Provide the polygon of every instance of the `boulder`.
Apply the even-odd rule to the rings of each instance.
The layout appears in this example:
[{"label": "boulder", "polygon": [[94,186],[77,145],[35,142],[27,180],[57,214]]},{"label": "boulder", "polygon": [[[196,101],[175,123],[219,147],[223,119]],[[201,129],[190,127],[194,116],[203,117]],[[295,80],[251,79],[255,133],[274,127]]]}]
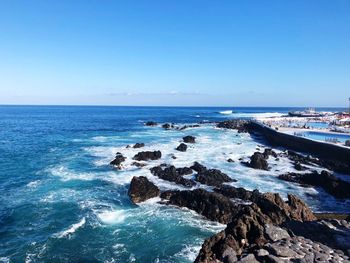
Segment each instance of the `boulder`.
[{"label": "boulder", "polygon": [[118,154],[117,152],[114,160],[110,162],[110,165],[112,165],[118,168],[118,169],[122,169],[122,161],[123,163],[126,159],[126,157],[125,157],[120,153],[118,151]]},{"label": "boulder", "polygon": [[183,141],[186,143],[195,143],[195,139],[197,139],[193,136],[185,136],[184,138],[183,136]]},{"label": "boulder", "polygon": [[[174,166],[170,166],[163,169],[161,166],[157,166],[150,169],[150,170],[152,174],[164,180],[176,183],[176,184],[180,184],[187,187],[192,187],[196,185],[196,184],[193,180],[184,178],[180,175],[178,171]],[[185,171],[181,169],[180,167],[181,170],[179,171],[183,172]]]},{"label": "boulder", "polygon": [[265,159],[268,159],[270,155],[271,156],[275,158],[279,157],[278,156],[277,153],[270,148],[266,148],[268,149],[265,149],[263,154],[265,157]]},{"label": "boulder", "polygon": [[174,124],[173,124],[166,123],[162,125],[162,128],[165,129],[169,129],[174,128]]},{"label": "boulder", "polygon": [[229,177],[229,176],[217,169],[206,169],[206,170],[198,172],[195,176],[195,180],[203,184],[205,184],[211,186],[219,186],[224,183],[229,182],[233,182],[237,180],[235,180]]},{"label": "boulder", "polygon": [[145,144],[143,143],[137,143],[133,145],[133,148],[141,148],[145,146]]},{"label": "boulder", "polygon": [[160,151],[144,151],[136,154],[133,158],[134,160],[141,161],[155,160],[160,159],[162,155]]},{"label": "boulder", "polygon": [[143,167],[147,165],[144,163],[137,162],[133,162],[132,165],[138,167],[138,168],[142,168]]},{"label": "boulder", "polygon": [[159,188],[156,186],[145,177],[143,176],[139,176],[141,177],[133,177],[129,187],[128,194],[132,202],[136,204],[137,203],[145,201],[148,199],[158,196],[160,192]]},{"label": "boulder", "polygon": [[233,163],[235,161],[231,158],[227,159],[227,162]]},{"label": "boulder", "polygon": [[176,168],[176,172],[180,175],[182,176],[184,175],[188,175],[193,173],[193,170],[191,168],[185,167],[181,167],[183,168]]},{"label": "boulder", "polygon": [[183,143],[182,143],[175,149],[178,151],[185,152],[187,149],[187,145]]},{"label": "boulder", "polygon": [[147,126],[156,126],[159,124],[156,122],[152,121],[148,121],[144,124]]},{"label": "boulder", "polygon": [[255,169],[268,170],[268,164],[266,160],[266,156],[262,153],[258,152],[255,152],[250,158],[249,166]]}]

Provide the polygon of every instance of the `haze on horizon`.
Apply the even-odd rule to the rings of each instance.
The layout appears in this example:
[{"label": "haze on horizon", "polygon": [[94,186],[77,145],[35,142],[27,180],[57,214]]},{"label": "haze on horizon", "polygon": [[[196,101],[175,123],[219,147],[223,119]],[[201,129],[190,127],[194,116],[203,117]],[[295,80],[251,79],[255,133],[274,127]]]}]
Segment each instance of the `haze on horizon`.
[{"label": "haze on horizon", "polygon": [[114,1],[22,0],[1,0],[0,8],[0,104],[121,105],[218,106],[324,106],[347,107],[350,91],[350,1],[344,0],[328,1],[324,0],[262,1],[257,0],[237,1],[164,1],[160,0]]}]

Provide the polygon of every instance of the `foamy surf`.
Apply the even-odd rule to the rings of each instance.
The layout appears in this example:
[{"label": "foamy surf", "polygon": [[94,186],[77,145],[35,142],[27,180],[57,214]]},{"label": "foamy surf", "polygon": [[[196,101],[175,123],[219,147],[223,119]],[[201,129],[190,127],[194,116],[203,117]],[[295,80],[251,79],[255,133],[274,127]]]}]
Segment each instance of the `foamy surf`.
[{"label": "foamy surf", "polygon": [[86,222],[85,216],[84,218],[83,216],[82,220],[75,224],[74,224],[68,229],[56,235],[59,238],[61,238],[69,236],[74,233],[76,232],[76,230],[83,226]]},{"label": "foamy surf", "polygon": [[226,110],[224,111],[220,111],[219,113],[223,115],[230,115],[234,112],[231,110]]},{"label": "foamy surf", "polygon": [[115,211],[107,211],[101,212],[98,214],[97,215],[100,221],[105,224],[109,225],[113,225],[122,223],[126,218],[126,214],[124,210],[117,210]]}]

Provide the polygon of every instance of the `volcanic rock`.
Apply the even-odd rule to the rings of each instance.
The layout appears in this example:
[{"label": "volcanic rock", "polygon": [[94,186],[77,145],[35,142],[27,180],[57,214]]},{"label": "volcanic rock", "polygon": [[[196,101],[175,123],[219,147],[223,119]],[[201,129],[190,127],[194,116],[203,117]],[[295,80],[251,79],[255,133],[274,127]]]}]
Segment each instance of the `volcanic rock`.
[{"label": "volcanic rock", "polygon": [[152,121],[148,121],[144,124],[147,126],[156,126],[159,124],[156,122]]},{"label": "volcanic rock", "polygon": [[137,144],[133,145],[133,148],[141,148],[145,146],[145,144],[143,143],[135,143]]},{"label": "volcanic rock", "polygon": [[237,181],[231,178],[227,175],[219,170],[215,169],[206,169],[206,170],[198,172],[199,173],[195,175],[195,180],[203,184],[204,184],[212,186],[219,186],[224,183],[228,182],[232,182]]},{"label": "volcanic rock", "polygon": [[289,173],[278,176],[279,179],[296,183],[306,186],[312,186],[321,187],[327,192],[337,198],[350,198],[350,183],[346,181],[340,179],[336,177],[325,170],[320,173],[314,171],[311,173],[299,174],[301,173]]},{"label": "volcanic rock", "polygon": [[182,143],[175,149],[178,151],[185,152],[187,149],[187,145],[183,143]]},{"label": "volcanic rock", "polygon": [[193,136],[185,136],[184,138],[183,136],[183,141],[186,143],[195,143],[195,139],[197,139]]},{"label": "volcanic rock", "polygon": [[117,152],[114,160],[110,162],[110,165],[112,165],[118,168],[119,169],[123,168],[122,167],[122,161],[123,163],[126,159],[126,157],[125,157],[120,153],[118,151],[118,154]]},{"label": "volcanic rock", "polygon": [[262,153],[258,152],[255,152],[250,158],[249,166],[255,169],[268,170],[268,164],[266,160],[266,156]]},{"label": "volcanic rock", "polygon": [[237,213],[237,205],[233,203],[230,199],[218,193],[210,192],[203,189],[196,189],[191,191],[187,190],[185,191],[166,191],[161,194],[161,198],[169,200],[167,204],[175,205],[181,207],[186,207],[190,209],[195,211],[211,220],[226,224],[230,221],[233,216]]},{"label": "volcanic rock", "polygon": [[[187,187],[191,187],[195,185],[197,184],[193,181],[194,180],[184,178],[180,175],[178,171],[174,166],[170,166],[163,169],[162,168],[161,166],[157,166],[150,169],[150,170],[152,174],[164,180],[177,183]],[[181,170],[179,171],[183,172],[185,171],[181,169],[180,167]]]},{"label": "volcanic rock", "polygon": [[248,121],[242,120],[227,120],[225,121],[219,122],[217,125],[218,129],[219,128],[233,129],[238,130],[239,133],[248,132]]},{"label": "volcanic rock", "polygon": [[137,203],[145,201],[148,199],[158,196],[160,192],[159,188],[156,186],[145,177],[143,176],[139,176],[141,177],[133,177],[129,187],[128,194],[132,202],[136,204]]},{"label": "volcanic rock", "polygon": [[141,161],[155,160],[160,159],[162,155],[160,151],[144,151],[136,154],[133,158],[134,160]]}]

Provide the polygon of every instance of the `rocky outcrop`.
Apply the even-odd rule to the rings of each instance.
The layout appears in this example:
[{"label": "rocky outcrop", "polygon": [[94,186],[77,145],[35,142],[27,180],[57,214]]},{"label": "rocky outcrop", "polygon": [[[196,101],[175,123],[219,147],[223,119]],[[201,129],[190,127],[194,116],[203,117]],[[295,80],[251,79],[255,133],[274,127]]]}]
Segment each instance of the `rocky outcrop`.
[{"label": "rocky outcrop", "polygon": [[133,148],[141,148],[145,146],[145,144],[143,143],[137,143],[133,145]]},{"label": "rocky outcrop", "polygon": [[[283,202],[279,195],[270,193],[262,194],[256,191],[254,191],[246,196],[245,193],[237,192],[240,196],[247,197],[255,202],[247,206],[240,206],[236,214],[232,217],[232,221],[228,224],[226,229],[206,240],[203,245],[195,262],[238,262],[246,256],[244,253],[255,248],[261,248],[271,242],[278,240],[280,238],[288,238],[289,234],[284,230],[275,226],[290,220],[297,220],[306,221],[315,219],[310,209],[299,199],[292,195],[288,196],[288,202]],[[260,251],[260,256],[266,256],[270,254],[269,252]],[[253,253],[250,260],[258,260]]]},{"label": "rocky outcrop", "polygon": [[252,200],[253,192],[240,187],[241,188],[237,188],[229,185],[222,185],[218,188],[215,188],[214,191],[230,198],[235,199],[240,199],[246,201],[250,201]]},{"label": "rocky outcrop", "polygon": [[248,132],[248,121],[242,120],[228,120],[220,122],[219,122],[216,127],[220,128],[233,129],[238,130],[239,133]]},{"label": "rocky outcrop", "polygon": [[145,163],[137,162],[133,162],[132,165],[138,167],[138,168],[142,168],[143,167],[147,165]]},{"label": "rocky outcrop", "polygon": [[192,125],[186,125],[179,127],[175,128],[179,130],[184,130],[188,128],[196,128],[201,126],[198,124],[194,124]]},{"label": "rocky outcrop", "polygon": [[184,138],[183,136],[183,141],[186,143],[195,143],[196,138],[193,136],[185,136]]},{"label": "rocky outcrop", "polygon": [[185,152],[187,149],[187,145],[183,143],[182,143],[178,146],[177,146],[176,150],[178,151]]},{"label": "rocky outcrop", "polygon": [[267,170],[269,169],[268,166],[266,155],[263,155],[265,154],[259,152],[255,152],[250,158],[250,162],[248,164],[249,167],[256,169]]},{"label": "rocky outcrop", "polygon": [[143,176],[139,176],[141,177],[133,177],[129,187],[128,194],[132,202],[136,204],[137,203],[145,201],[151,198],[156,197],[159,195],[160,191],[158,187],[156,186],[145,177]]},{"label": "rocky outcrop", "polygon": [[194,162],[194,163],[190,168],[199,173],[203,173],[206,169],[207,171],[207,168],[201,164],[197,162]]},{"label": "rocky outcrop", "polygon": [[180,184],[187,187],[192,187],[196,185],[196,184],[193,180],[184,178],[180,175],[179,171],[184,172],[183,168],[179,170],[177,170],[174,166],[170,166],[163,169],[161,166],[157,166],[150,169],[151,173],[156,176],[164,180],[176,183],[176,184]]},{"label": "rocky outcrop", "polygon": [[110,165],[112,165],[117,168],[120,169],[122,169],[122,163],[126,160],[126,156],[125,158],[121,153],[118,152],[118,154],[117,152],[114,160],[110,162]]},{"label": "rocky outcrop", "polygon": [[160,151],[144,151],[136,154],[133,158],[133,160],[142,161],[155,160],[160,159],[162,155]]},{"label": "rocky outcrop", "polygon": [[319,173],[316,170],[311,173],[307,173],[303,174],[297,173],[289,173],[281,175],[278,178],[283,180],[300,184],[304,186],[314,186],[323,188],[327,192],[337,198],[350,198],[350,183],[342,180],[338,178],[326,171]]},{"label": "rocky outcrop", "polygon": [[264,150],[263,154],[265,158],[266,159],[270,158],[268,157],[271,156],[275,158],[279,157],[278,156],[277,153],[270,148],[268,148]]},{"label": "rocky outcrop", "polygon": [[182,176],[184,175],[188,175],[193,173],[193,170],[191,168],[185,167],[181,167],[183,168],[176,168],[176,172],[180,175]]},{"label": "rocky outcrop", "polygon": [[156,122],[152,121],[148,121],[144,124],[147,126],[156,126],[159,124]]},{"label": "rocky outcrop", "polygon": [[174,128],[175,127],[174,124],[172,124],[166,123],[162,125],[162,128],[167,130],[170,129]]},{"label": "rocky outcrop", "polygon": [[202,170],[195,175],[195,180],[203,184],[205,184],[211,186],[219,186],[224,183],[237,181],[236,180],[231,178],[227,175],[219,170],[215,169],[204,169],[206,170]]},{"label": "rocky outcrop", "polygon": [[181,207],[186,207],[190,209],[195,211],[211,220],[226,224],[226,223],[230,222],[231,218],[236,214],[238,210],[237,208],[238,206],[228,198],[218,193],[210,192],[203,189],[197,189],[190,191],[166,191],[161,194],[161,198],[168,200],[168,204],[175,205]]}]

